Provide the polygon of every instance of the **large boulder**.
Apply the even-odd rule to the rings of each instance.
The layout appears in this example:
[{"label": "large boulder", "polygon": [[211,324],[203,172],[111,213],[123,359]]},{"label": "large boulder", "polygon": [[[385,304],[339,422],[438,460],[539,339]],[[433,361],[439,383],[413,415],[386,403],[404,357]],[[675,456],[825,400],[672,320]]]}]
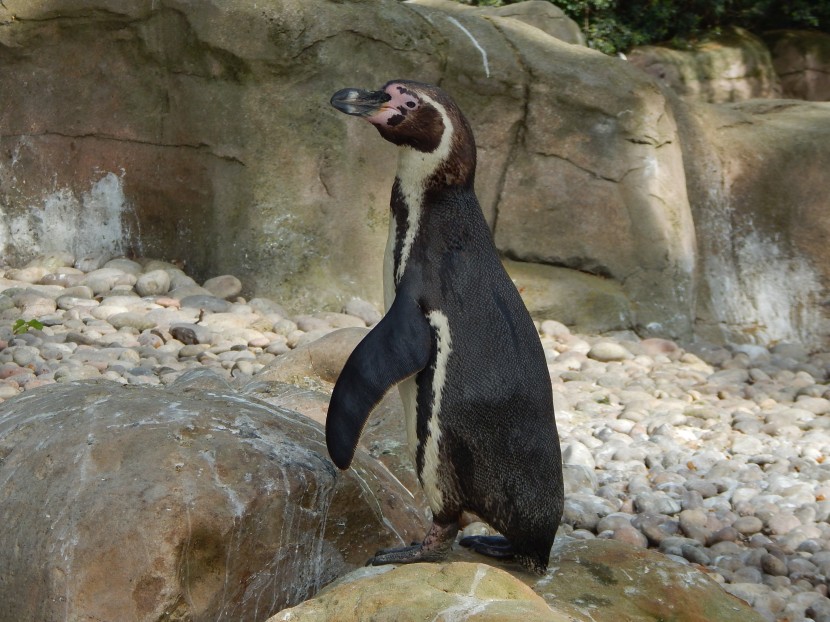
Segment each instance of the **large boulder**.
[{"label": "large boulder", "polygon": [[214,376],[197,374],[183,377],[167,390],[123,386],[112,383],[55,385],[34,390],[3,404],[0,410],[0,516],[0,618],[11,620],[84,619],[116,620],[225,619],[259,620],[309,597],[334,578],[361,565],[378,548],[405,544],[424,535],[423,514],[412,507],[412,497],[389,473],[359,450],[353,470],[340,474],[327,457],[322,428],[309,419],[229,390]]},{"label": "large boulder", "polygon": [[717,103],[740,101],[753,98],[773,98],[781,95],[781,84],[768,48],[760,38],[740,28],[734,28],[711,36],[687,50],[681,50],[657,46],[636,46],[628,55],[629,61],[673,90],[687,100]]},{"label": "large boulder", "polygon": [[580,332],[597,333],[626,329],[633,325],[633,314],[630,301],[621,283],[613,279],[556,266],[505,259],[504,265],[521,294],[524,302],[533,317],[542,318],[554,318]]},{"label": "large boulder", "polygon": [[764,38],[771,51],[773,65],[780,78],[783,96],[793,98],[817,101],[830,101],[830,34],[816,31],[798,31],[784,30],[766,33]]},{"label": "large boulder", "polygon": [[548,574],[541,579],[520,570],[514,565],[478,562],[481,558],[465,550],[454,550],[450,562],[355,571],[326,589],[313,599],[279,613],[268,622],[320,622],[334,619],[353,622],[376,620],[473,620],[553,622],[652,622],[656,620],[671,620],[675,622],[763,622],[764,618],[743,601],[730,594],[700,570],[674,561],[660,553],[637,548],[617,541],[599,539],[584,541],[565,538],[554,543]]},{"label": "large boulder", "polygon": [[719,584],[695,567],[678,563],[658,552],[643,549],[612,540],[597,539],[585,541],[561,541],[554,545],[551,558],[552,578],[547,577],[534,583],[534,588],[549,604],[581,621],[602,622],[651,622],[655,620],[671,620],[675,622],[763,622],[764,618],[743,601],[725,591]]},{"label": "large boulder", "polygon": [[[241,389],[243,393],[275,405],[294,410],[325,425],[329,401],[333,387],[349,355],[367,333],[367,329],[343,328],[278,357],[259,372]],[[416,507],[427,509],[428,503],[417,477],[412,457],[407,444],[403,406],[398,390],[393,389],[386,394],[373,411],[361,435],[360,444],[371,456],[379,460],[411,493]]]},{"label": "large boulder", "polygon": [[72,250],[77,257],[104,248],[125,253],[182,259],[199,280],[225,272],[241,276],[247,293],[254,291],[289,299],[296,309],[340,306],[348,293],[379,301],[381,288],[380,262],[387,228],[385,214],[394,162],[391,153],[353,124],[345,124],[328,104],[329,95],[346,84],[375,84],[387,77],[403,75],[438,81],[441,65],[432,28],[420,15],[395,0],[381,0],[376,10],[366,11],[362,5],[311,0],[209,3],[196,0],[84,0],[68,4],[60,0],[11,0],[0,7],[0,87],[4,94],[0,118],[3,138],[0,144],[0,247],[8,258],[27,258],[44,250]]},{"label": "large boulder", "polygon": [[480,563],[455,562],[439,564],[416,564],[393,567],[387,566],[358,571],[346,577],[317,597],[276,615],[268,622],[367,622],[371,620],[393,620],[397,622],[418,622],[426,620],[438,620],[500,622],[524,620],[528,622],[570,622],[574,618],[552,611],[543,599],[529,587],[505,571]]},{"label": "large boulder", "polygon": [[697,334],[715,342],[751,343],[800,342],[818,350],[830,344],[830,246],[830,222],[827,217],[827,198],[830,194],[830,179],[826,174],[830,153],[830,104],[775,100],[757,100],[728,106],[676,106],[684,135],[684,160],[699,244],[699,282],[697,300]]},{"label": "large boulder", "polygon": [[[540,319],[554,316],[587,331],[626,328],[685,340],[694,336],[699,309],[716,309],[724,299],[753,302],[757,297],[742,279],[727,279],[724,296],[710,286],[724,236],[712,225],[723,217],[706,205],[733,210],[717,197],[754,196],[751,186],[721,187],[727,177],[762,180],[804,230],[823,231],[821,212],[792,201],[800,195],[823,196],[825,175],[789,176],[791,153],[823,155],[822,146],[801,144],[810,134],[800,131],[779,141],[768,132],[748,137],[760,124],[729,129],[729,135],[748,134],[732,147],[720,137],[719,113],[695,107],[691,113],[659,84],[671,63],[628,62],[587,49],[550,3],[528,2],[492,10],[438,0],[378,0],[370,11],[359,1],[267,0],[215,3],[192,0],[76,0],[5,0],[0,7],[0,128],[0,248],[15,263],[49,250],[72,250],[75,256],[106,251],[180,259],[197,279],[230,272],[242,278],[242,293],[280,298],[290,312],[340,309],[353,295],[381,306],[381,263],[387,230],[388,199],[397,153],[371,127],[339,114],[327,104],[331,93],[344,86],[378,86],[389,78],[406,77],[440,84],[453,94],[475,128],[479,157],[476,189],[499,250],[537,283],[543,272],[553,285],[532,306]],[[768,50],[758,39],[738,31],[692,50],[678,66],[719,67],[717,74],[680,81],[688,96],[721,101],[779,93]],[[819,293],[804,306],[808,329],[795,336],[820,334],[830,314]],[[693,158],[716,151],[731,159],[708,169]],[[803,253],[813,265],[824,261],[820,245],[810,242]],[[741,227],[732,229],[735,245],[754,246]],[[783,119],[783,115],[743,111],[752,118]],[[719,318],[704,312],[704,334]],[[816,107],[809,114],[821,126],[826,113]],[[772,219],[768,235],[786,238]],[[777,191],[800,179],[794,194]],[[702,120],[678,125],[678,115]],[[751,216],[749,200],[737,210]]]},{"label": "large boulder", "polygon": [[556,266],[614,280],[633,304],[632,323],[643,330],[689,336],[692,324],[686,310],[693,297],[695,238],[686,192],[680,142],[672,111],[656,82],[629,64],[580,46],[568,44],[516,19],[459,14],[456,19],[487,53],[486,59],[467,38],[457,38],[457,25],[443,18],[439,9],[413,4],[449,42],[456,62],[446,66],[442,86],[457,95],[476,132],[480,165],[477,188],[499,249],[511,259]]},{"label": "large boulder", "polygon": [[542,31],[551,36],[570,44],[585,45],[585,39],[577,23],[567,16],[564,11],[557,6],[546,0],[528,0],[502,6],[471,6],[452,0],[410,0],[413,4],[440,9],[444,12],[454,15],[462,14],[489,17],[499,17],[516,19]]},{"label": "large boulder", "polygon": [[302,0],[209,4],[188,0],[125,3],[115,0],[86,0],[79,2],[8,0],[0,9],[0,81],[5,97],[0,120],[5,132],[0,156],[0,206],[5,216],[0,241],[8,258],[24,258],[42,250],[70,249],[78,256],[110,246],[111,250],[183,259],[197,279],[225,272],[241,276],[245,290],[278,297],[295,310],[339,306],[353,294],[378,303],[389,191],[395,167],[395,148],[380,141],[372,128],[337,114],[327,103],[330,94],[344,85],[377,86],[387,79],[400,76],[440,83],[454,94],[474,125],[480,149],[478,193],[501,250],[515,259],[544,262],[617,280],[636,307],[636,324],[664,327],[668,333],[686,333],[694,245],[674,124],[658,88],[624,62],[560,41],[546,32],[559,17],[549,3],[537,2],[491,12],[434,2],[408,3],[383,0],[370,12],[361,3]]}]

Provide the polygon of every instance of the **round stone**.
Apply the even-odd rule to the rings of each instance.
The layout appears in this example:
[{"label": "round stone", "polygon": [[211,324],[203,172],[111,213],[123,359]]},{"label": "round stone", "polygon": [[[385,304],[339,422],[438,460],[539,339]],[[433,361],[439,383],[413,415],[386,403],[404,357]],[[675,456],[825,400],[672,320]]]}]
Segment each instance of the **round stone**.
[{"label": "round stone", "polygon": [[231,303],[213,295],[197,294],[186,296],[180,299],[181,307],[188,307],[208,311],[215,313],[225,313],[229,311],[231,307]]},{"label": "round stone", "polygon": [[116,269],[126,273],[134,275],[136,277],[142,273],[142,266],[138,263],[132,260],[122,257],[112,259],[106,262],[103,267]]},{"label": "round stone", "polygon": [[128,311],[115,314],[108,317],[107,320],[111,325],[117,329],[128,327],[134,328],[139,331],[151,329],[155,327],[155,323],[151,320],[147,319],[146,315],[138,312],[132,312]]},{"label": "round stone", "polygon": [[382,317],[382,313],[372,304],[360,298],[353,298],[343,307],[343,313],[360,318],[368,326],[372,326],[378,323]]},{"label": "round stone", "polygon": [[596,469],[596,463],[592,453],[584,444],[578,441],[572,441],[564,446],[562,454],[562,458],[563,464],[579,465],[591,470]]},{"label": "round stone", "polygon": [[774,535],[781,535],[786,534],[795,529],[801,526],[801,522],[797,517],[792,514],[781,512],[770,517],[767,523],[768,528],[770,533]]},{"label": "round stone", "polygon": [[762,556],[760,561],[761,569],[765,574],[776,576],[786,576],[788,573],[788,566],[784,561],[773,555],[767,553]]},{"label": "round stone", "polygon": [[742,535],[751,535],[760,532],[763,528],[763,523],[757,516],[745,516],[739,518],[733,522],[732,527]]},{"label": "round stone", "polygon": [[228,299],[237,297],[241,293],[242,287],[242,283],[237,277],[230,275],[222,275],[209,279],[203,283],[203,287],[216,297],[222,299]]},{"label": "round stone", "polygon": [[587,354],[589,358],[599,361],[604,362],[623,361],[635,357],[628,349],[618,343],[610,341],[600,341],[593,345],[590,349]]},{"label": "round stone", "polygon": [[167,272],[163,270],[154,270],[140,275],[136,282],[135,289],[140,296],[155,296],[165,294],[168,292],[170,285],[170,278]]},{"label": "round stone", "polygon": [[646,536],[630,525],[622,525],[613,531],[612,539],[626,543],[639,548],[646,548],[648,545],[648,540]]}]

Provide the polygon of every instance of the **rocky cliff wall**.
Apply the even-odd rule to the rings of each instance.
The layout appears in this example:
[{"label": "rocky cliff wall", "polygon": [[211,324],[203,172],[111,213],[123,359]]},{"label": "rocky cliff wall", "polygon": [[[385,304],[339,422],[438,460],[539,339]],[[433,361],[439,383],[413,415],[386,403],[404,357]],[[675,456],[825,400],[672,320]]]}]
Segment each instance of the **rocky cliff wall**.
[{"label": "rocky cliff wall", "polygon": [[[344,86],[376,87],[394,76],[439,83],[456,97],[475,129],[479,150],[477,189],[484,211],[520,288],[538,292],[536,314],[566,316],[582,330],[633,328],[645,333],[691,339],[700,313],[724,340],[821,339],[827,312],[826,252],[819,244],[785,243],[785,251],[811,269],[811,298],[800,301],[804,285],[786,277],[775,283],[774,295],[810,308],[773,329],[748,334],[745,328],[761,321],[740,292],[740,278],[717,296],[710,284],[717,279],[718,225],[753,207],[754,179],[773,181],[794,144],[807,145],[817,129],[830,125],[830,111],[822,104],[811,104],[811,124],[790,124],[790,141],[767,141],[763,156],[739,151],[756,145],[730,139],[780,116],[778,108],[740,110],[737,130],[724,134],[723,125],[705,125],[716,113],[702,106],[687,113],[657,82],[629,63],[585,49],[572,28],[550,34],[559,17],[544,3],[534,2],[508,16],[438,0],[351,2],[298,0],[222,3],[205,0],[118,1],[6,0],[0,8],[0,85],[5,99],[0,111],[0,245],[7,261],[15,264],[39,252],[67,249],[79,256],[101,250],[182,260],[198,278],[230,272],[242,277],[246,292],[278,297],[292,310],[338,308],[353,295],[381,302],[380,260],[385,242],[388,194],[395,167],[395,149],[379,140],[371,126],[354,123],[328,107],[329,94]],[[820,231],[824,217],[818,207],[804,208],[792,193],[780,192],[773,208],[807,231]],[[725,185],[715,161],[699,158],[723,145],[721,163],[741,162],[747,184]],[[819,174],[802,177],[795,161],[786,178],[820,202],[829,184]],[[753,266],[759,273],[782,263],[763,235]],[[827,162],[827,146],[802,148],[816,163]],[[725,235],[731,240],[745,234],[739,225]],[[724,300],[735,301],[734,309],[723,313]],[[801,114],[789,104],[786,117]]]}]

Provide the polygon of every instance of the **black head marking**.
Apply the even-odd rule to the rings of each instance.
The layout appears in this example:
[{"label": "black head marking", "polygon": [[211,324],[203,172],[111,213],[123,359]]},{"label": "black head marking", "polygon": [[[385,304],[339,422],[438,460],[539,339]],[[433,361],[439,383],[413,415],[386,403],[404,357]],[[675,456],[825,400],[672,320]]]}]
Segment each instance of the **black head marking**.
[{"label": "black head marking", "polygon": [[332,104],[343,112],[362,117],[374,125],[383,138],[396,145],[409,147],[421,152],[432,153],[438,148],[447,129],[447,125],[451,126],[451,154],[445,158],[440,170],[436,170],[436,180],[441,179],[440,185],[472,184],[475,168],[475,143],[468,123],[454,101],[440,88],[426,84],[405,80],[393,80],[384,85],[379,91],[369,92],[356,89],[342,89],[332,99]]}]

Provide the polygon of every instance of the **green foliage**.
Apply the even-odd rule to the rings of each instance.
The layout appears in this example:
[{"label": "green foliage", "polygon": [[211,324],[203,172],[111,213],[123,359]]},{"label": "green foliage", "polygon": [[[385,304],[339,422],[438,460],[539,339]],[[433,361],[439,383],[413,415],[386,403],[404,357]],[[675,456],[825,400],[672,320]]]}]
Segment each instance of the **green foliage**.
[{"label": "green foliage", "polygon": [[35,319],[33,319],[26,321],[22,319],[18,319],[14,324],[12,328],[12,332],[16,335],[26,333],[30,329],[35,329],[39,330],[44,327],[43,323]]},{"label": "green foliage", "polygon": [[[724,28],[736,26],[758,33],[766,30],[785,29],[817,29],[830,33],[830,0],[554,0],[554,4],[559,7],[580,26],[590,46],[608,54],[623,52],[637,45],[660,43],[683,48],[709,33],[716,33]],[[520,0],[464,0],[467,4],[492,5],[512,4]]]}]

